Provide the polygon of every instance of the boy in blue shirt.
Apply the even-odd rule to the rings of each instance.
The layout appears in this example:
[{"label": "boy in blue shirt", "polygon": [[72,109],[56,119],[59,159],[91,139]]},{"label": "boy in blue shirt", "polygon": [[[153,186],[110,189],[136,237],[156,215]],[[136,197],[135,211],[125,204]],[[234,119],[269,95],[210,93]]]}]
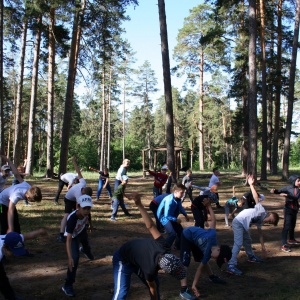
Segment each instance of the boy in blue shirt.
[{"label": "boy in blue shirt", "polygon": [[181,280],[181,287],[180,298],[185,299],[194,300],[201,296],[197,287],[201,274],[205,271],[208,273],[210,281],[217,283],[227,283],[223,280],[213,274],[209,265],[209,260],[212,258],[216,260],[218,266],[221,267],[223,263],[228,261],[231,257],[231,250],[229,246],[225,245],[218,246],[216,235],[216,219],[210,201],[205,201],[204,203],[210,214],[211,218],[210,229],[205,229],[198,227],[192,226],[184,229],[182,233],[181,242],[181,251],[180,258],[186,268],[189,266],[191,258],[191,253],[192,253],[195,261],[200,263],[195,274],[192,286],[192,290],[195,295],[195,297],[191,295],[187,287],[187,277]]},{"label": "boy in blue shirt", "polygon": [[[233,196],[226,202],[224,207],[225,209],[225,226],[228,227],[230,226],[228,220],[229,215],[233,220],[235,212],[244,205],[245,201],[244,198],[238,199],[235,195],[235,186],[233,186]],[[230,211],[232,207],[234,211],[230,212]]]}]

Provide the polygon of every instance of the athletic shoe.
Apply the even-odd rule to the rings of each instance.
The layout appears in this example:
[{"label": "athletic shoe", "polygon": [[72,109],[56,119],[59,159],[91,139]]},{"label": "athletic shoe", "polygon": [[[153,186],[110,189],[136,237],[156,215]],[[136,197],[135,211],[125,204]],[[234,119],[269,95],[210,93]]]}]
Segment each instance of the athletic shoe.
[{"label": "athletic shoe", "polygon": [[248,262],[252,262],[259,263],[264,262],[262,259],[254,255],[250,257],[248,257]]},{"label": "athletic shoe", "polygon": [[294,239],[293,240],[289,240],[286,242],[290,245],[300,245],[300,241],[298,241]]},{"label": "athletic shoe", "polygon": [[54,205],[58,206],[60,204],[58,203],[60,202],[56,201],[55,200]]},{"label": "athletic shoe", "polygon": [[224,280],[213,274],[214,275],[209,276],[209,280],[214,283],[220,284],[224,284],[228,283]]},{"label": "athletic shoe", "polygon": [[233,265],[228,265],[226,271],[227,272],[234,275],[241,275],[244,273],[238,269]]},{"label": "athletic shoe", "polygon": [[64,286],[63,285],[62,290],[67,296],[71,297],[75,297],[75,293],[72,286]]},{"label": "athletic shoe", "polygon": [[94,257],[92,253],[90,252],[85,252],[83,248],[84,247],[80,247],[79,249],[81,253],[83,253],[86,258],[90,260],[94,260]]},{"label": "athletic shoe", "polygon": [[283,245],[281,248],[282,251],[285,252],[291,252],[291,250],[289,246],[287,245]]},{"label": "athletic shoe", "polygon": [[118,221],[113,217],[111,217],[110,220],[114,222]]},{"label": "athletic shoe", "polygon": [[181,299],[190,300],[197,300],[198,298],[192,295],[188,289],[187,288],[185,292],[181,292],[180,295]]},{"label": "athletic shoe", "polygon": [[57,241],[64,243],[65,243],[65,237],[60,234],[59,234],[57,238]]}]

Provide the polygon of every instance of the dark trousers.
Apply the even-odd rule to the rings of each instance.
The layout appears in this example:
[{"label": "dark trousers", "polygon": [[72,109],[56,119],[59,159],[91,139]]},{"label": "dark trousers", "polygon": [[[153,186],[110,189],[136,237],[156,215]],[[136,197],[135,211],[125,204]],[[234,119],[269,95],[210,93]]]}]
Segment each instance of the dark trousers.
[{"label": "dark trousers", "polygon": [[288,234],[290,240],[294,240],[295,239],[294,235],[295,225],[296,227],[297,214],[298,212],[299,211],[288,208],[284,208],[284,223],[282,233],[282,245],[288,244],[287,243]]},{"label": "dark trousers", "polygon": [[[8,227],[8,207],[2,204],[0,204],[0,215],[1,231],[1,235],[5,235],[7,233]],[[21,233],[20,223],[19,222],[18,213],[16,208],[14,208],[14,232]]]},{"label": "dark trousers", "polygon": [[69,267],[67,273],[67,277],[65,281],[65,286],[72,286],[75,281],[76,274],[78,266],[80,251],[79,252],[80,245],[81,243],[85,253],[90,253],[91,251],[90,244],[89,246],[88,236],[86,228],[79,234],[79,235],[74,238],[72,238],[71,247],[72,252],[72,256],[74,263],[74,265],[71,271],[70,271]]},{"label": "dark trousers", "polygon": [[65,182],[60,179],[59,180],[58,189],[56,194],[55,201],[56,202],[58,202],[60,194],[64,186],[68,186],[68,183]]},{"label": "dark trousers", "polygon": [[166,239],[166,243],[170,248],[175,240],[175,247],[178,249],[180,249],[181,237],[181,233],[182,235],[183,228],[181,224],[173,221],[168,221],[168,223],[164,225],[164,227],[168,235]]},{"label": "dark trousers", "polygon": [[[129,263],[123,262],[120,256],[119,249],[113,254],[113,256],[114,290],[113,300],[121,300],[126,299],[130,288],[131,278],[132,273],[136,274],[144,284],[150,292],[150,290],[146,280],[142,275],[143,273],[141,272],[139,267]],[[157,287],[157,299],[160,300],[159,287],[159,281],[157,275],[154,279]],[[150,294],[150,299],[154,299],[153,298]]]},{"label": "dark trousers", "polygon": [[10,284],[4,268],[2,261],[0,261],[0,291],[6,300],[15,300],[16,298],[16,297],[12,288]]},{"label": "dark trousers", "polygon": [[195,222],[195,225],[193,226],[204,228],[204,225],[207,220],[207,211],[206,207],[202,207],[204,208],[200,210],[199,208],[193,205],[191,206],[191,210],[193,214]]}]

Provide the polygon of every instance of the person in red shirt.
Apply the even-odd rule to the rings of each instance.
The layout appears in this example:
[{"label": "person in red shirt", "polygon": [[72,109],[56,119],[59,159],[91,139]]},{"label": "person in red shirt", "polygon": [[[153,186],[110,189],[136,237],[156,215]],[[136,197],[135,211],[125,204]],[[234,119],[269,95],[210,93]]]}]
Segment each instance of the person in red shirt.
[{"label": "person in red shirt", "polygon": [[155,180],[154,183],[153,192],[154,198],[162,194],[162,189],[168,179],[168,175],[166,173],[168,169],[168,167],[163,165],[160,172],[155,172],[150,170],[146,170],[148,171],[150,175],[154,176]]}]

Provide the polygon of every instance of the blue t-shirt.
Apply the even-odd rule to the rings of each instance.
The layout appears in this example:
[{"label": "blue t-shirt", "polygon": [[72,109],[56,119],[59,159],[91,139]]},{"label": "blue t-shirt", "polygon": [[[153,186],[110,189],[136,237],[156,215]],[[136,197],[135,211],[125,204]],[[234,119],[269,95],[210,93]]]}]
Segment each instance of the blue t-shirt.
[{"label": "blue t-shirt", "polygon": [[239,200],[239,199],[234,196],[228,200],[227,201],[225,205],[228,206],[229,206],[233,207],[238,208],[238,204],[237,204]]},{"label": "blue t-shirt", "polygon": [[182,231],[186,239],[197,246],[202,253],[203,253],[202,264],[207,264],[211,257],[211,249],[213,246],[217,246],[216,231],[215,229],[206,229],[208,230],[198,227],[193,226],[186,228]]}]

